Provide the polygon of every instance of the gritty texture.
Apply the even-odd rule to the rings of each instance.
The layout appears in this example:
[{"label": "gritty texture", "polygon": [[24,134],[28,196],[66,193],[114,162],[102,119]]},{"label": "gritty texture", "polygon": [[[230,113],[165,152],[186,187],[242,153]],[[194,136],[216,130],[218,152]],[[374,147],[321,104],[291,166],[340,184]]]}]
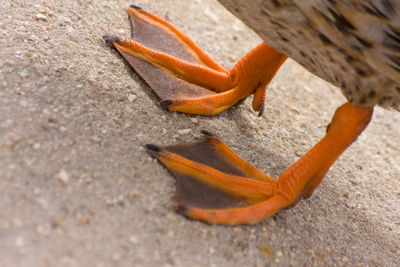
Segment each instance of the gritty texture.
[{"label": "gritty texture", "polygon": [[[275,178],[322,137],[334,111],[345,100],[339,90],[307,72],[292,61],[286,62],[268,88],[264,115],[260,119],[251,108],[251,99],[217,116],[207,117],[170,113],[160,108],[156,98],[149,89],[113,49],[107,46],[100,36],[106,34],[116,34],[126,37],[130,34],[129,23],[124,9],[132,2],[126,1],[87,0],[9,1],[1,0],[0,45],[0,266],[290,266],[397,266],[400,261],[400,114],[376,107],[373,120],[364,133],[338,160],[312,197],[255,225],[243,226],[216,226],[186,219],[171,210],[175,179],[142,149],[147,142],[165,145],[201,139],[200,129],[207,129],[218,135],[239,154]],[[171,21],[190,36],[219,62],[229,67],[261,40],[215,1],[143,1],[134,3]]]}]

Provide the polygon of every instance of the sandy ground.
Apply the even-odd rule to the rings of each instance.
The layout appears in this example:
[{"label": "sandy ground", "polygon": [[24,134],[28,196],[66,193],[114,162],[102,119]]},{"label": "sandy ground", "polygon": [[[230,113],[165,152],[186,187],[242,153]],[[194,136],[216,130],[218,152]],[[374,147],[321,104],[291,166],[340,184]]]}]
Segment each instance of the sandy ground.
[{"label": "sandy ground", "polygon": [[[1,0],[0,25],[0,266],[281,266],[399,266],[400,255],[400,114],[377,107],[372,122],[355,144],[343,154],[311,198],[255,225],[245,226],[214,226],[186,219],[174,213],[171,208],[175,180],[141,147],[144,143],[172,144],[201,138],[200,129],[208,129],[222,137],[235,151],[270,175],[277,176],[321,138],[336,107],[345,101],[339,90],[308,73],[291,60],[287,62],[269,87],[264,115],[260,118],[251,109],[251,99],[215,117],[202,117],[167,112],[158,106],[157,100],[147,87],[114,50],[105,45],[101,37],[104,33],[129,36],[130,29],[125,9],[130,1],[83,0],[13,1]],[[171,21],[191,36],[217,60],[228,67],[261,40],[214,1],[142,1],[135,3]]]}]

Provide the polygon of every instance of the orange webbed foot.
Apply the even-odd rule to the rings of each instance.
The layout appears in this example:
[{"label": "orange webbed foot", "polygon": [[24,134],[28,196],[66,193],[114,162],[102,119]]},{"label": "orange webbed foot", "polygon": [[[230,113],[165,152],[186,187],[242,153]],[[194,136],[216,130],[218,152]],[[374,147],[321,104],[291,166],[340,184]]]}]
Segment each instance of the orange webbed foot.
[{"label": "orange webbed foot", "polygon": [[[202,131],[206,138],[202,141],[194,143],[169,146],[163,148],[153,145],[146,145],[148,151],[158,159],[176,178],[176,188],[175,205],[177,212],[194,219],[203,220],[212,223],[235,223],[235,220],[243,220],[245,216],[241,210],[245,210],[269,199],[273,196],[276,184],[276,180],[266,175],[253,166],[253,165],[242,159],[217,137],[208,131]],[[223,219],[223,211],[228,211],[241,212],[234,216],[230,215],[229,221],[223,222],[219,220]],[[218,218],[214,219],[204,217],[204,213],[216,213]]]},{"label": "orange webbed foot", "polygon": [[163,107],[173,111],[195,114],[208,115],[218,114],[234,105],[240,100],[245,98],[251,94],[255,94],[253,108],[257,111],[262,111],[266,86],[287,57],[263,43],[251,51],[230,70],[226,70],[211,58],[187,36],[178,30],[175,26],[153,14],[145,11],[137,6],[131,6],[128,10],[132,28],[132,39],[126,39],[110,35],[103,36],[106,42],[112,44],[118,51],[145,81],[159,98]]},{"label": "orange webbed foot", "polygon": [[258,170],[253,165],[242,159],[217,137],[209,132],[205,131],[206,140],[197,143],[169,146],[163,148],[153,145],[147,145],[148,151],[158,159],[175,177],[177,181],[177,186],[175,202],[177,211],[188,217],[210,223],[227,224],[254,223],[272,215],[278,211],[295,205],[300,199],[309,197],[320,183],[330,167],[344,150],[355,140],[368,124],[372,115],[373,108],[357,108],[349,104],[345,104],[338,108],[324,137],[308,152],[284,172],[276,179],[272,178]]}]

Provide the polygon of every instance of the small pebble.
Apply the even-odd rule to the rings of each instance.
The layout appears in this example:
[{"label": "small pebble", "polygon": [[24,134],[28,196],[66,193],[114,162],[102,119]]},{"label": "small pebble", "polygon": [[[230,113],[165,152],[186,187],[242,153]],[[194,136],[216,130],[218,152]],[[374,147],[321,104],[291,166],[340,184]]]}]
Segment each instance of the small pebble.
[{"label": "small pebble", "polygon": [[121,256],[120,254],[116,253],[112,256],[112,258],[115,262],[116,261],[120,260]]},{"label": "small pebble", "polygon": [[47,17],[44,15],[40,13],[35,15],[36,20],[41,21],[47,21]]},{"label": "small pebble", "polygon": [[23,107],[27,107],[28,106],[28,102],[27,101],[23,99],[24,100],[20,100],[19,104]]},{"label": "small pebble", "polygon": [[198,122],[199,121],[195,118],[191,118],[190,120],[194,123],[197,124]]},{"label": "small pebble", "polygon": [[235,232],[242,232],[243,230],[239,225],[238,227],[234,227],[233,230]]},{"label": "small pebble", "polygon": [[134,94],[129,94],[127,97],[129,102],[134,102],[132,101],[136,100],[137,96]]},{"label": "small pebble", "polygon": [[129,240],[131,243],[136,244],[138,243],[138,239],[137,236],[133,235],[132,234],[129,238]]},{"label": "small pebble", "polygon": [[268,218],[268,224],[271,226],[275,226],[276,224],[275,219],[274,221],[271,217],[269,220]]},{"label": "small pebble", "polygon": [[174,238],[175,234],[173,230],[172,229],[168,230],[167,235],[167,236],[172,238],[173,236]]},{"label": "small pebble", "polygon": [[191,133],[192,130],[189,128],[187,129],[181,129],[177,130],[178,133],[182,135],[186,135]]},{"label": "small pebble", "polygon": [[129,199],[131,200],[136,198],[137,196],[138,195],[134,192],[130,192],[132,193],[129,193],[128,198]]},{"label": "small pebble", "polygon": [[66,29],[67,33],[72,34],[73,34],[75,30],[74,29],[72,26],[67,26]]},{"label": "small pebble", "polygon": [[301,152],[297,151],[294,152],[294,153],[297,157],[301,157],[303,154]]},{"label": "small pebble", "polygon": [[110,88],[106,83],[102,83],[101,85],[104,90],[110,90]]},{"label": "small pebble", "polygon": [[85,225],[90,224],[91,218],[88,216],[82,216],[79,218],[79,222],[81,225]]},{"label": "small pebble", "polygon": [[40,144],[38,143],[34,143],[33,145],[33,149],[37,150],[38,149],[40,148]]},{"label": "small pebble", "polygon": [[50,233],[50,231],[47,226],[43,225],[38,225],[36,229],[36,232],[40,235],[44,236],[48,236]]},{"label": "small pebble", "polygon": [[23,237],[19,236],[20,237],[17,237],[15,241],[15,245],[18,247],[22,247],[24,245],[24,241]]},{"label": "small pebble", "polygon": [[57,178],[61,180],[64,184],[67,184],[69,180],[69,176],[67,172],[63,169],[57,174]]}]

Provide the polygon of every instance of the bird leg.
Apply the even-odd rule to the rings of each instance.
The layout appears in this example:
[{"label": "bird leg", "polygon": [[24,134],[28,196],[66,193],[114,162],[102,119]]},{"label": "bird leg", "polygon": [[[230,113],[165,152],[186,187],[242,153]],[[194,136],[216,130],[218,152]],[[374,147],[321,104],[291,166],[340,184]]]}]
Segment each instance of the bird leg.
[{"label": "bird leg", "polygon": [[358,108],[346,103],[337,109],[324,137],[303,156],[276,179],[269,177],[241,158],[218,138],[207,131],[202,132],[206,135],[206,140],[198,143],[181,145],[169,146],[163,148],[153,145],[147,145],[148,151],[156,157],[177,179],[176,207],[177,211],[190,218],[204,221],[210,223],[226,224],[255,223],[273,214],[282,209],[294,206],[300,199],[309,197],[320,183],[331,166],[344,150],[354,142],[368,124],[372,116],[373,108]]},{"label": "bird leg", "polygon": [[136,6],[131,6],[128,10],[132,28],[132,39],[126,39],[108,35],[103,36],[106,42],[112,44],[127,61],[139,74],[161,100],[160,104],[172,111],[205,115],[214,115],[226,110],[248,96],[254,93],[253,108],[257,111],[262,111],[266,87],[287,57],[283,54],[276,51],[265,43],[261,43],[241,59],[237,63],[232,69],[227,70],[214,61],[187,36],[181,32],[177,28],[166,21]]}]

